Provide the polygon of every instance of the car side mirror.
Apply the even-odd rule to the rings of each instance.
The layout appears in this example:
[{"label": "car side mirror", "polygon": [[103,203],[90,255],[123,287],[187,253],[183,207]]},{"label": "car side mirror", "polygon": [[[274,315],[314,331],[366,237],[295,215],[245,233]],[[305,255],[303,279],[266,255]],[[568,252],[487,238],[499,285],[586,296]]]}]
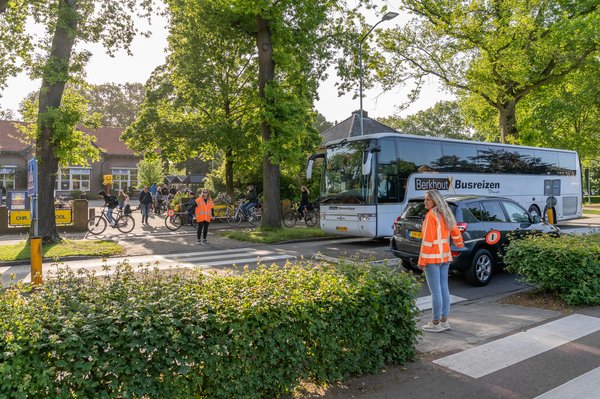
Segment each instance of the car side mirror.
[{"label": "car side mirror", "polygon": [[532,215],[532,217],[533,223],[537,223],[536,224],[541,222],[541,217],[538,215]]}]

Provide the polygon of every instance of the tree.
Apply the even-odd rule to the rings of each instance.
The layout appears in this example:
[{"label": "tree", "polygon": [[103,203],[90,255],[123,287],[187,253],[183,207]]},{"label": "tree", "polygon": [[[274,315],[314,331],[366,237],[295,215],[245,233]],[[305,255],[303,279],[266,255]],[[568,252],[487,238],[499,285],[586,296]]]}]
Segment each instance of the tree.
[{"label": "tree", "polygon": [[234,163],[241,167],[254,167],[260,154],[259,142],[256,133],[259,128],[256,115],[258,109],[256,52],[253,44],[240,32],[219,32],[210,22],[214,17],[215,11],[207,5],[199,8],[195,2],[175,1],[170,3],[171,25],[169,40],[170,54],[165,65],[157,70],[147,85],[148,97],[136,123],[122,136],[135,150],[145,150],[149,148],[144,136],[153,135],[153,143],[167,158],[198,157],[205,159],[223,158],[225,164],[226,192],[233,196],[234,183],[233,176]]},{"label": "tree", "polygon": [[149,157],[143,159],[137,164],[138,172],[138,177],[139,183],[137,188],[149,187],[153,184],[158,184],[163,182],[164,178],[164,172],[162,163],[160,159],[155,157]]},{"label": "tree", "polygon": [[379,119],[380,122],[393,128],[403,133],[409,134],[460,139],[470,139],[470,129],[465,120],[456,101],[439,101],[432,107],[409,116],[403,118],[392,116]]},{"label": "tree", "polygon": [[333,123],[329,122],[323,115],[318,112],[316,114],[316,120],[315,127],[320,134],[333,126]]},{"label": "tree", "polygon": [[[80,121],[73,120],[69,110],[62,107],[65,85],[80,78],[85,62],[89,57],[88,52],[78,52],[74,49],[79,42],[102,42],[111,54],[116,48],[128,48],[137,31],[132,20],[135,13],[143,17],[149,17],[152,7],[152,0],[56,0],[50,1],[22,0],[8,2],[4,1],[0,6],[1,15],[8,34],[0,36],[4,49],[11,40],[20,43],[18,47],[32,52],[14,52],[30,70],[33,77],[40,77],[42,81],[40,92],[35,137],[35,153],[39,163],[38,174],[38,199],[39,233],[44,242],[57,242],[61,240],[56,229],[53,194],[60,157],[59,139],[66,132],[77,132],[74,128]],[[35,22],[46,25],[47,35],[41,38],[39,42],[34,42],[31,37],[23,33],[24,22],[30,15]],[[18,59],[8,59],[2,58],[2,62],[18,66]],[[32,58],[33,46],[37,46],[37,54]],[[82,135],[75,135],[74,137],[86,140]]]},{"label": "tree", "polygon": [[134,122],[137,114],[144,99],[144,85],[141,83],[127,83],[123,84],[109,83],[84,86],[85,95],[89,101],[89,113],[100,113],[102,116],[101,122],[102,126],[126,127]]},{"label": "tree", "polygon": [[194,1],[196,9],[209,8],[214,13],[205,22],[211,26],[215,32],[233,34],[242,33],[255,44],[258,58],[258,87],[259,109],[256,115],[260,125],[264,203],[263,225],[269,227],[280,227],[280,164],[287,162],[297,162],[306,156],[299,149],[306,148],[306,144],[318,145],[320,138],[314,127],[314,114],[312,110],[316,92],[318,80],[323,77],[326,69],[335,56],[344,58],[355,49],[355,36],[341,34],[343,30],[354,28],[355,13],[345,8],[344,2],[332,0],[318,1],[306,0],[204,0],[199,3]]},{"label": "tree", "polygon": [[516,105],[532,91],[556,81],[581,68],[587,60],[598,55],[598,36],[600,32],[600,3],[596,0],[528,0],[474,1],[454,0],[445,1],[429,0],[403,0],[404,8],[416,17],[401,30],[389,30],[382,35],[381,43],[390,56],[390,61],[380,72],[384,77],[384,83],[387,88],[411,77],[420,81],[425,75],[434,75],[451,88],[472,93],[482,98],[498,112],[501,142],[518,140]]}]

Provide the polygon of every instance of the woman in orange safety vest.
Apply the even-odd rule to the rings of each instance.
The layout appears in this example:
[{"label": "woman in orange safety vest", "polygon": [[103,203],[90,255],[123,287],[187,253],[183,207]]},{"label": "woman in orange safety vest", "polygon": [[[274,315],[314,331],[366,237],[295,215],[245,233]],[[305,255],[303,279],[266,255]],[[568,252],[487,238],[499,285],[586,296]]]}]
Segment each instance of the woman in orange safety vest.
[{"label": "woman in orange safety vest", "polygon": [[420,268],[425,271],[427,283],[432,297],[432,320],[422,327],[423,331],[438,332],[449,330],[450,326],[447,319],[450,311],[450,296],[448,286],[448,275],[449,265],[452,260],[449,240],[451,237],[456,246],[460,247],[464,246],[461,234],[457,227],[455,218],[451,210],[441,195],[437,190],[431,190],[426,192],[424,205],[427,211],[422,227],[422,240],[420,254],[418,262]]},{"label": "woman in orange safety vest", "polygon": [[213,215],[214,204],[212,199],[207,189],[203,189],[195,201],[196,205],[195,212],[196,221],[198,222],[198,227],[197,234],[198,242],[202,244],[207,244],[207,237],[208,229],[211,219]]}]

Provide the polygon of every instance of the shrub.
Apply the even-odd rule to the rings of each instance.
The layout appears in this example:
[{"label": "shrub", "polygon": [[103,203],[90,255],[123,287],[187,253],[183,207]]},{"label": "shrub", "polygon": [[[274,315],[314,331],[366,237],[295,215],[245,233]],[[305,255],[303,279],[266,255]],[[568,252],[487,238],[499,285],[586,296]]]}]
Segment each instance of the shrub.
[{"label": "shrub", "polygon": [[418,288],[413,278],[386,268],[365,265],[315,266],[296,264],[283,268],[261,267],[255,271],[229,276],[205,275],[196,271],[175,270],[168,273],[144,270],[135,273],[128,264],[123,264],[109,277],[99,277],[88,274],[75,276],[72,272],[62,271],[38,290],[29,291],[23,286],[10,287],[0,295],[0,397],[31,398],[64,398],[83,397],[106,398],[273,398],[289,392],[302,380],[333,381],[355,374],[378,371],[386,363],[402,363],[414,359],[418,332],[414,321],[418,313],[414,301]]},{"label": "shrub", "polygon": [[573,305],[595,305],[600,304],[600,233],[591,235],[565,235],[559,238],[554,238],[545,236],[533,237],[521,240],[512,241],[504,258],[508,271],[522,275],[527,282],[545,291],[554,293],[567,303]]}]

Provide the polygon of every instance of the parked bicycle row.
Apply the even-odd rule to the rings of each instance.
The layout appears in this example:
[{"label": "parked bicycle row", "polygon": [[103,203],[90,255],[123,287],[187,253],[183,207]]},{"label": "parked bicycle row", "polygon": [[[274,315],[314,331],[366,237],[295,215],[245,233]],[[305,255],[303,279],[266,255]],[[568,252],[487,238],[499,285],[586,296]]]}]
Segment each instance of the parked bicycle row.
[{"label": "parked bicycle row", "polygon": [[[254,187],[249,185],[247,195],[242,199],[234,201],[225,196],[219,196],[220,204],[215,204],[212,199],[208,190],[204,189],[198,193],[198,197],[190,199],[186,202],[181,201],[174,205],[167,200],[154,204],[154,198],[146,187],[141,191],[139,200],[142,217],[142,224],[147,224],[149,215],[166,213],[164,223],[168,230],[175,231],[186,225],[191,226],[199,231],[199,241],[206,240],[200,236],[204,236],[211,221],[227,222],[230,226],[239,226],[243,221],[247,221],[253,226],[259,226],[262,221],[262,208]],[[131,216],[132,210],[127,197],[122,201],[119,197],[108,195],[103,190],[99,194],[105,202],[100,214],[91,218],[88,224],[88,231],[92,234],[102,234],[109,225],[123,233],[130,233],[135,227],[135,219]],[[294,204],[283,216],[283,225],[287,227],[294,227],[298,221],[303,221],[310,227],[317,225],[319,220],[319,211],[308,202],[308,190],[302,186],[302,203]],[[115,208],[117,212],[114,216]]]}]

